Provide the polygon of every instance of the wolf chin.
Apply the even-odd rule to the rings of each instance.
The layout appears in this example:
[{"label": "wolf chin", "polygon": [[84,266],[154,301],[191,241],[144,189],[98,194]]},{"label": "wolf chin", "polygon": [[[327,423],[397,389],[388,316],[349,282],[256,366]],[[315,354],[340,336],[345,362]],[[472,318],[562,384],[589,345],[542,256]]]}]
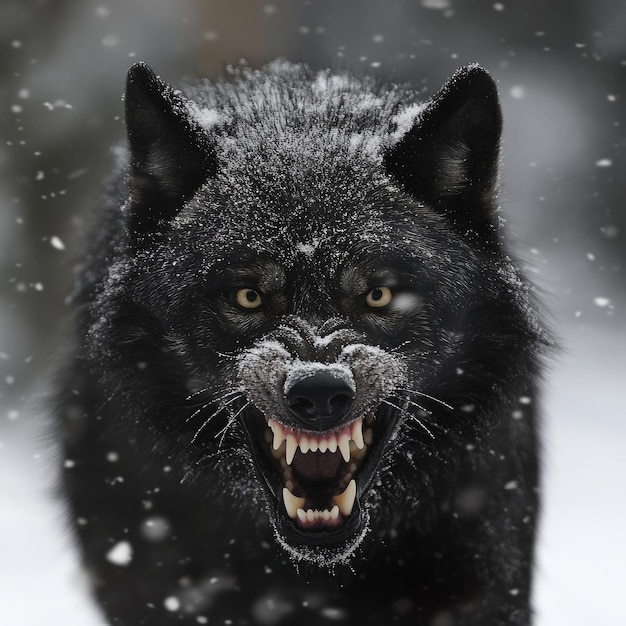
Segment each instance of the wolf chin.
[{"label": "wolf chin", "polygon": [[56,402],[63,463],[62,485],[92,591],[110,624],[318,624],[326,619],[348,624],[530,625],[531,578],[538,499],[537,391],[542,362],[551,342],[536,312],[534,292],[507,253],[496,201],[501,117],[495,84],[485,70],[475,65],[462,68],[429,100],[413,88],[277,62],[259,71],[239,67],[219,82],[202,81],[175,91],[142,63],[129,70],[125,99],[128,142],[116,151],[118,158],[76,275],[71,301],[75,317]]}]

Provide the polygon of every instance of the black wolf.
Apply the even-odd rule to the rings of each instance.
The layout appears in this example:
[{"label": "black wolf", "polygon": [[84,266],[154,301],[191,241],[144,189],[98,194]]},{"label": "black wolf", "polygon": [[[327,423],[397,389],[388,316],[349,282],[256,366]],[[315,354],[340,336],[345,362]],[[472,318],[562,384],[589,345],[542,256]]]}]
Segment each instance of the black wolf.
[{"label": "black wolf", "polygon": [[529,625],[533,544],[538,508],[537,385],[548,337],[536,314],[533,293],[506,252],[496,203],[501,116],[495,82],[476,64],[461,69],[426,103],[415,89],[277,62],[258,72],[242,67],[217,83],[201,82],[175,91],[141,63],[129,70],[125,102],[128,137],[77,277],[72,299],[76,322],[57,405],[63,449],[63,484],[92,590],[111,624],[307,624]]}]

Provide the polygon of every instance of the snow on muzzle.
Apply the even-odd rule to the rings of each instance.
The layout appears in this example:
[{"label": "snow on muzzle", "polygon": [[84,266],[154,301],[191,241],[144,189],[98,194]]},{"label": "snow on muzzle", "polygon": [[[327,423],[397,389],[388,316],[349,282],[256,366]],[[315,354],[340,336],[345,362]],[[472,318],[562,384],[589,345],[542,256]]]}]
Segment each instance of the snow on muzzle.
[{"label": "snow on muzzle", "polygon": [[402,369],[398,360],[379,348],[359,344],[346,346],[332,363],[303,361],[293,356],[279,341],[262,341],[239,358],[240,377],[250,404],[243,419],[254,451],[254,460],[276,503],[275,511],[285,522],[289,521],[302,540],[351,534],[361,523],[359,502],[374,474],[398,418],[385,402],[400,381]]}]

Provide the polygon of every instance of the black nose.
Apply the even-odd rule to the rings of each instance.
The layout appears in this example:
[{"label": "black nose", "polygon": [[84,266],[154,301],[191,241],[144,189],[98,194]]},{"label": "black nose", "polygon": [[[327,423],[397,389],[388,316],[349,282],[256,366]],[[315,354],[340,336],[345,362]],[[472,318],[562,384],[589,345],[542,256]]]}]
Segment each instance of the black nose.
[{"label": "black nose", "polygon": [[321,369],[298,376],[294,376],[285,390],[285,401],[290,412],[304,427],[319,430],[326,430],[336,424],[347,414],[355,397],[355,391],[352,381],[330,369]]}]

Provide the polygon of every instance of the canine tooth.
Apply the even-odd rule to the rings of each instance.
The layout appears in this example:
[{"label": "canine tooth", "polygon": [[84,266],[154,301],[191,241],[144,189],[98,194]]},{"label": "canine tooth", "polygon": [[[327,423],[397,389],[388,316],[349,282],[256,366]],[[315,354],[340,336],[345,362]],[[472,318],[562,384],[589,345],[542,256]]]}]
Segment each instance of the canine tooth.
[{"label": "canine tooth", "polygon": [[323,453],[327,452],[328,446],[328,441],[325,437],[319,441],[319,451]]},{"label": "canine tooth", "polygon": [[289,489],[286,486],[283,490],[283,499],[286,510],[290,518],[295,519],[299,511],[301,510],[305,503],[305,499],[293,495]]},{"label": "canine tooth", "polygon": [[273,443],[272,446],[274,450],[277,450],[285,439],[285,432],[283,426],[275,420],[270,420],[273,422],[273,426],[270,426],[274,433]]},{"label": "canine tooth", "polygon": [[330,435],[328,439],[328,449],[331,453],[335,453],[337,449],[338,445],[337,439],[334,435]]},{"label": "canine tooth", "polygon": [[359,449],[362,449],[364,445],[364,442],[362,430],[362,419],[358,419],[352,424],[351,431],[351,438],[356,444]]},{"label": "canine tooth", "polygon": [[364,444],[362,448],[358,448],[355,442],[351,440],[350,445],[351,457],[352,461],[359,461],[366,455],[367,451],[367,446]]},{"label": "canine tooth", "polygon": [[330,510],[329,515],[331,520],[337,520],[339,516],[339,507],[336,505]]},{"label": "canine tooth", "polygon": [[297,516],[300,520],[302,522],[306,522],[307,520],[307,516],[306,511],[303,510],[305,509],[299,508],[297,510]]},{"label": "canine tooth", "polygon": [[304,436],[302,436],[299,443],[299,446],[302,453],[306,453],[308,452],[310,448],[309,441],[308,437]]},{"label": "canine tooth", "polygon": [[292,434],[288,434],[286,437],[286,457],[285,457],[287,465],[291,465],[297,449],[298,445],[295,436]]},{"label": "canine tooth", "polygon": [[363,434],[363,439],[365,444],[370,445],[372,444],[373,440],[373,430],[371,429],[366,429]]},{"label": "canine tooth", "polygon": [[343,516],[348,517],[351,513],[354,505],[356,494],[356,481],[352,479],[344,491],[334,497],[334,502],[338,507]]},{"label": "canine tooth", "polygon": [[338,440],[338,447],[345,462],[348,463],[350,460],[350,448],[349,443],[350,439],[348,434],[342,433]]}]

